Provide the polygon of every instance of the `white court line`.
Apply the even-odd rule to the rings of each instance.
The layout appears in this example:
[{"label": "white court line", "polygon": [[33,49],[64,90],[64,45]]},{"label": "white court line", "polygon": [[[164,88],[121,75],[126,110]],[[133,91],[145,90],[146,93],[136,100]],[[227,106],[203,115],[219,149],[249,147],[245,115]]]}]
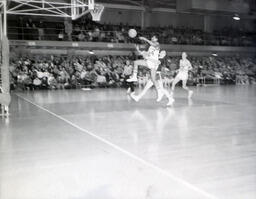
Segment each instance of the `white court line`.
[{"label": "white court line", "polygon": [[79,130],[89,135],[119,151],[120,152],[125,154],[131,158],[138,161],[139,162],[156,171],[168,177],[168,178],[177,182],[192,190],[201,194],[207,198],[212,199],[218,199],[213,195],[201,189],[186,181],[181,178],[177,177],[163,169],[151,163],[146,161],[130,152],[125,150],[109,141],[85,129],[84,129],[68,120],[59,115],[58,115],[43,107],[23,97],[18,94],[14,94],[17,96],[25,101],[26,101],[42,110],[43,110],[74,127]]}]

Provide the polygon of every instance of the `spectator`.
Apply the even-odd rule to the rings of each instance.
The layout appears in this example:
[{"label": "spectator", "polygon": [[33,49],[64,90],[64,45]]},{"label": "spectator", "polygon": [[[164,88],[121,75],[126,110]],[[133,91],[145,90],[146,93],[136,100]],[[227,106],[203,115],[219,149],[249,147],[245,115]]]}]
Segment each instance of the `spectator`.
[{"label": "spectator", "polygon": [[78,35],[78,41],[85,41],[85,36],[83,32],[84,31],[80,31],[80,33]]},{"label": "spectator", "polygon": [[64,23],[65,29],[65,33],[67,34],[69,42],[70,41],[72,41],[72,31],[73,29],[72,22],[66,19]]},{"label": "spectator", "polygon": [[63,41],[64,37],[64,35],[63,31],[60,31],[58,35],[58,39],[59,41]]},{"label": "spectator", "polygon": [[38,26],[38,40],[44,40],[44,27],[45,29],[43,21],[41,20],[40,19]]},{"label": "spectator", "polygon": [[[71,57],[51,56],[46,58],[40,55],[35,55],[35,56],[16,58],[11,57],[10,63],[10,79],[12,83],[12,88],[25,90],[26,89],[43,89],[74,88],[86,85],[94,87],[96,86],[105,87],[118,87],[123,86],[128,88],[135,85],[127,85],[126,80],[131,73],[132,67],[132,56],[128,57],[124,56],[108,56],[100,57],[94,56],[94,58],[89,57],[69,56]],[[209,82],[217,79],[222,84],[254,84],[256,81],[256,60],[251,58],[243,57],[236,57],[191,57],[191,63],[194,69],[191,73],[190,80],[191,84],[197,84],[202,77]],[[162,66],[162,74],[165,84],[169,86],[172,78],[175,74],[178,67],[178,57],[167,57]],[[140,71],[140,77],[141,75],[143,80],[147,73],[145,70]]]}]

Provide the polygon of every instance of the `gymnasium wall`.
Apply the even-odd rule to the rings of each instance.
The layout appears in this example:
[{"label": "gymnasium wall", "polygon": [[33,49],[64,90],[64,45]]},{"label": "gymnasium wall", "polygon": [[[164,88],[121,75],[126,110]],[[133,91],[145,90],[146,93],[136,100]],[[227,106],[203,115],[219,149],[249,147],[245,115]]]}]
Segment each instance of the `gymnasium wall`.
[{"label": "gymnasium wall", "polygon": [[211,32],[214,30],[218,30],[222,29],[226,27],[231,27],[234,29],[241,29],[248,32],[252,32],[255,31],[255,23],[254,21],[249,19],[243,19],[242,17],[240,21],[237,21],[233,20],[232,16],[228,17],[220,16],[206,16],[204,17],[205,31],[207,32]]},{"label": "gymnasium wall", "polygon": [[147,18],[146,17],[147,22],[146,26],[167,26],[171,25],[175,27],[180,26],[190,27],[203,30],[204,26],[204,16],[186,14],[182,14],[167,12],[151,12]]},{"label": "gymnasium wall", "polygon": [[[198,15],[180,14],[168,12],[147,12],[145,15],[145,27],[152,26],[156,27],[169,26],[171,25],[175,27],[178,26],[186,26],[193,27],[197,29],[203,29],[204,23],[204,17]],[[140,26],[141,24],[141,18],[142,12],[137,10],[130,10],[120,9],[106,8],[103,14],[101,19],[101,23],[107,23],[118,24],[122,23],[124,24],[128,23],[132,25]]]},{"label": "gymnasium wall", "polygon": [[[185,14],[170,12],[159,12],[153,11],[155,12],[146,12],[144,16],[145,23],[145,27],[153,26],[156,27],[170,26],[179,27],[181,26],[190,27],[197,29],[204,30],[208,32],[212,32],[214,30],[219,30],[225,27],[231,27],[248,31],[252,31],[255,30],[255,22],[252,20],[240,18],[242,19],[239,21],[232,20],[232,16],[208,16],[192,14]],[[105,8],[101,21],[101,23],[108,23],[117,24],[124,23],[124,24],[128,23],[132,25],[141,26],[141,15],[142,15],[141,11],[135,10],[116,9],[112,8]]]},{"label": "gymnasium wall", "polygon": [[235,12],[238,13],[248,13],[250,9],[249,5],[247,1],[247,0],[201,0],[178,0],[177,3],[177,10],[182,11],[200,10],[207,11],[217,11],[217,12],[221,11],[233,13]]},{"label": "gymnasium wall", "polygon": [[[11,40],[10,42],[11,52],[17,54],[23,53],[32,54],[71,54],[88,55],[91,53],[87,50],[92,50],[98,55],[126,55],[131,53],[135,51],[134,44],[111,43],[91,42],[76,42],[50,41],[27,41]],[[202,56],[205,55],[210,55],[213,53],[217,53],[221,56],[222,55],[238,55],[236,54],[251,56],[255,56],[256,52],[256,47],[239,47],[217,46],[205,46],[183,45],[161,45],[161,48],[167,51],[171,55],[175,54],[179,54],[184,51],[192,55]],[[140,48],[145,48],[145,45],[141,45]]]},{"label": "gymnasium wall", "polygon": [[141,26],[141,11],[135,10],[118,9],[112,8],[105,8],[101,18],[101,23],[119,24],[121,23],[125,24],[127,23],[131,25]]},{"label": "gymnasium wall", "polygon": [[[197,29],[203,30],[208,32],[212,32],[214,30],[219,30],[227,26],[235,28],[242,29],[248,31],[255,31],[256,27],[256,20],[245,19],[242,17],[240,21],[236,21],[232,19],[232,16],[208,16],[193,14],[184,14],[172,12],[166,12],[153,11],[149,12],[146,12],[144,16],[145,26],[146,27],[152,26],[156,27],[171,26],[178,27],[182,26],[187,27],[191,27]],[[121,23],[125,24],[127,23],[131,25],[137,26],[141,26],[142,11],[138,10],[130,9],[105,8],[100,22],[101,23],[119,24]],[[63,22],[63,18],[53,17],[54,18],[40,17],[35,17],[38,21],[41,19],[44,21],[59,22]],[[19,17],[15,15],[9,15],[8,18],[9,22],[16,21]],[[15,24],[9,23],[10,25],[15,26]]]}]

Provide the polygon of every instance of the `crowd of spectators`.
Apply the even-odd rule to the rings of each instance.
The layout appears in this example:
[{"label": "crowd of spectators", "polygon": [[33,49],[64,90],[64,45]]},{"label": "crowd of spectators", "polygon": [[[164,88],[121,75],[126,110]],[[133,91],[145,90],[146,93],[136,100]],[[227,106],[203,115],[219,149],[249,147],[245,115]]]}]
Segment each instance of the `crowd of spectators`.
[{"label": "crowd of spectators", "polygon": [[166,27],[151,27],[141,30],[140,27],[129,26],[128,24],[121,24],[117,25],[97,23],[87,18],[83,18],[74,22],[67,20],[63,22],[55,22],[55,23],[39,21],[32,21],[32,19],[24,19],[20,16],[17,24],[11,22],[8,31],[10,40],[11,39],[40,40],[82,41],[124,43],[139,42],[130,38],[127,33],[130,28],[134,28],[138,31],[139,35],[147,36],[149,37],[153,34],[158,35],[160,43],[171,44],[177,44],[210,45],[237,46],[255,46],[255,34],[244,32],[240,30],[234,30],[230,28],[226,28],[221,31],[210,33],[202,32],[204,31],[186,27],[174,27],[170,26]]},{"label": "crowd of spectators", "polygon": [[[92,56],[54,56],[44,57],[41,55],[34,55],[11,58],[10,65],[11,88],[14,89],[30,90],[39,89],[67,89],[76,88],[109,87],[121,87],[126,86],[126,78],[132,73],[133,61],[137,56],[131,53],[131,56],[108,56],[98,57],[94,55]],[[206,79],[209,82],[217,78],[221,84],[256,84],[256,59],[247,57],[248,58],[236,57],[189,57],[193,67],[193,69],[190,73],[189,78],[189,85],[199,85],[202,78]],[[164,80],[171,80],[176,74],[180,57],[167,57],[162,61],[161,68],[162,76]],[[139,71],[139,79],[146,79],[148,71],[145,69]]]}]

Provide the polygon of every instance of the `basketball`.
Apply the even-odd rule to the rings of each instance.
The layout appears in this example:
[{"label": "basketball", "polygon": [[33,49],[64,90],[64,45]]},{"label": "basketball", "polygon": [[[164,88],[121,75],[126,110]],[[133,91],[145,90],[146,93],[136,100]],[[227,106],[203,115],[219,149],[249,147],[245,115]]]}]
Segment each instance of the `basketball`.
[{"label": "basketball", "polygon": [[136,37],[137,33],[138,32],[134,29],[130,29],[128,32],[129,37],[134,38]]}]

